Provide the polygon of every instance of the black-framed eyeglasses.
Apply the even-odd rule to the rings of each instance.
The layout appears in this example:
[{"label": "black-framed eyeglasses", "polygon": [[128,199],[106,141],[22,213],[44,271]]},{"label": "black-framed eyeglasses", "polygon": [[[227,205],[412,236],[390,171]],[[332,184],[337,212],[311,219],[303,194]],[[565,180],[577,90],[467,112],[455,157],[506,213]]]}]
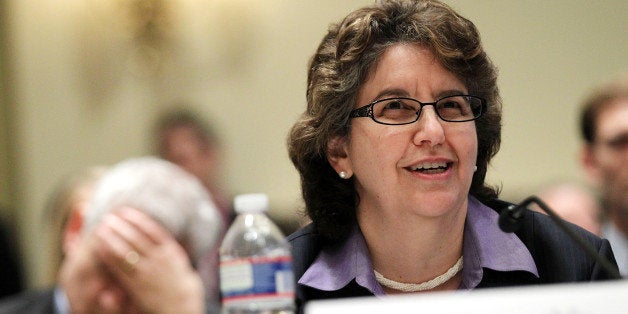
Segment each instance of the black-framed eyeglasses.
[{"label": "black-framed eyeglasses", "polygon": [[351,111],[350,118],[366,117],[370,117],[377,123],[389,125],[401,125],[413,123],[419,119],[423,106],[434,105],[435,111],[440,119],[449,122],[462,122],[471,121],[479,118],[486,110],[486,100],[480,97],[469,95],[455,95],[441,98],[434,102],[428,103],[422,103],[416,99],[404,97],[397,97],[378,100],[366,105]]}]

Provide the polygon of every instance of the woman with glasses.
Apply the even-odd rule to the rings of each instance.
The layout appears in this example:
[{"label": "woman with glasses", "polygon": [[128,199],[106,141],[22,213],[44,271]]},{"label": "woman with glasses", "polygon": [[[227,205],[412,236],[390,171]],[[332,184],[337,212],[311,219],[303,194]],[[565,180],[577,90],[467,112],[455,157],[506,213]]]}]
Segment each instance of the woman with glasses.
[{"label": "woman with glasses", "polygon": [[[383,1],[351,13],[339,23],[331,26],[311,60],[307,88],[307,109],[292,129],[288,139],[289,155],[300,175],[305,206],[312,223],[288,237],[292,245],[297,289],[297,303],[301,310],[306,301],[317,299],[408,293],[568,281],[587,281],[609,277],[543,215],[525,211],[524,225],[517,234],[502,232],[498,226],[499,211],[509,204],[497,200],[498,190],[484,183],[489,162],[499,149],[501,126],[501,101],[496,83],[498,73],[483,49],[475,25],[438,1]],[[608,242],[578,229],[601,254],[614,261]]]}]

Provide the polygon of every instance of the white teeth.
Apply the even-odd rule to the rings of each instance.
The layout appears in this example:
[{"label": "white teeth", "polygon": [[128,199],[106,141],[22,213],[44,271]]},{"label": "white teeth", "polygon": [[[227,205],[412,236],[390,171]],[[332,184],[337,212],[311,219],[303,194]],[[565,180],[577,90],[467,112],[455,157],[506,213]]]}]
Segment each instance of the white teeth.
[{"label": "white teeth", "polygon": [[444,168],[448,167],[446,162],[426,162],[418,165],[413,166],[410,168],[414,171],[423,170],[436,169],[440,168]]}]

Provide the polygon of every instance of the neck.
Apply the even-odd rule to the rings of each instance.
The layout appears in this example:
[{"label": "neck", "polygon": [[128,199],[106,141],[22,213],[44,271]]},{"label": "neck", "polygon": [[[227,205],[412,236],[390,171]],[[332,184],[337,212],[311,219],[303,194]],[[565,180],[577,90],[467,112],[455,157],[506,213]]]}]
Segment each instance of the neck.
[{"label": "neck", "polygon": [[359,218],[359,223],[368,246],[374,268],[385,277],[392,280],[407,283],[416,283],[428,281],[444,273],[455,264],[462,254],[463,233],[466,211],[462,211],[454,215],[448,215],[437,218],[426,218],[402,219],[403,223],[399,225],[399,218],[390,221],[381,217],[367,221]]}]

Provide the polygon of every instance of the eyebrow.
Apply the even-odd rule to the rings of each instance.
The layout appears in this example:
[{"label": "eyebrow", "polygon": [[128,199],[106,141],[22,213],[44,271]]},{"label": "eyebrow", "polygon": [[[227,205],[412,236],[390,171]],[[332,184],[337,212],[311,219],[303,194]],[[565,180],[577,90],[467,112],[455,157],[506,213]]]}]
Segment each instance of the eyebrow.
[{"label": "eyebrow", "polygon": [[[407,97],[411,98],[409,94],[405,90],[397,88],[393,88],[391,89],[385,89],[379,92],[374,99],[371,99],[369,103],[386,98],[403,97]],[[445,90],[438,93],[437,96],[433,101],[446,97],[451,96],[460,95],[464,95],[467,93],[460,90],[454,89]]]}]

